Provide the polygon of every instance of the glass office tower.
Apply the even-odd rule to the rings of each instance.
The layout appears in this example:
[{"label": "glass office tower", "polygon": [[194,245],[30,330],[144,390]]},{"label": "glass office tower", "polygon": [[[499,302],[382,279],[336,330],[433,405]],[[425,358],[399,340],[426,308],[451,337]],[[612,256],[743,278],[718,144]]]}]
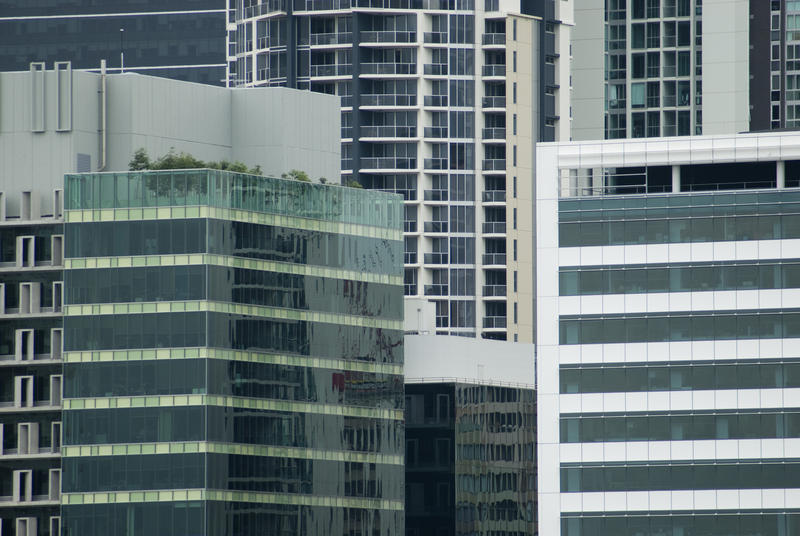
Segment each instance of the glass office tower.
[{"label": "glass office tower", "polygon": [[403,468],[402,198],[381,193],[208,170],[70,175],[66,177],[65,348],[63,523],[68,536],[105,535],[401,534],[403,530]]}]

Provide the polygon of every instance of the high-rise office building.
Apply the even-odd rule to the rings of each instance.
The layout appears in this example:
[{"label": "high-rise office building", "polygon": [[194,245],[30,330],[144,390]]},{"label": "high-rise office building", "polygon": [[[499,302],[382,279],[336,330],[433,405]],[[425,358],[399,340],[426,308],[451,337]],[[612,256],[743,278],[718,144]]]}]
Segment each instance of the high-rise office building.
[{"label": "high-rise office building", "polygon": [[537,377],[539,508],[540,533],[552,536],[701,534],[705,536],[788,535],[800,532],[800,412],[800,263],[800,134],[771,133],[637,141],[627,140],[539,145],[537,160],[537,304]]},{"label": "high-rise office building", "polygon": [[486,1],[462,0],[328,0],[288,1],[244,0],[236,2],[235,27],[229,38],[229,79],[233,85],[250,87],[283,85],[341,96],[342,113],[342,180],[355,180],[367,188],[403,193],[405,201],[405,295],[426,298],[436,303],[437,333],[525,341],[532,341],[532,196],[521,193],[530,191],[533,179],[533,149],[535,141],[567,139],[569,129],[569,24],[573,2],[560,0]]},{"label": "high-rise office building", "polygon": [[536,535],[535,408],[533,345],[501,341],[489,341],[437,336],[407,335],[405,339],[406,455],[406,535],[411,536],[464,536],[478,534],[490,534],[500,536],[532,536]]},{"label": "high-rise office building", "polygon": [[126,71],[217,85],[225,85],[226,67],[226,28],[228,11],[225,0],[174,0],[167,3],[153,0],[120,0],[99,2],[87,0],[56,0],[45,2],[33,2],[29,0],[1,0],[0,5],[0,71],[28,70],[30,62],[45,62],[49,68],[54,61],[71,61],[75,69],[97,69],[103,59],[107,60],[109,68],[116,72],[124,65]]},{"label": "high-rise office building", "polygon": [[384,193],[210,170],[70,175],[66,176],[64,363],[63,523],[68,535],[149,535],[364,534],[398,535],[403,533],[402,288],[402,200]]},{"label": "high-rise office building", "polygon": [[[0,73],[0,305],[0,435],[0,530],[8,534],[56,536],[59,524],[61,449],[62,308],[64,272],[63,174],[102,169],[120,172],[121,184],[135,149],[144,148],[155,158],[172,149],[206,160],[242,161],[274,175],[301,166],[313,176],[336,177],[340,159],[338,100],[329,96],[283,88],[234,90],[132,74],[106,75],[72,71],[66,63],[51,71]],[[384,272],[402,254],[399,226],[394,239],[384,237],[392,231],[383,226],[322,222],[317,211],[324,209],[345,215],[362,209],[362,217],[397,218],[399,200],[380,205],[360,205],[359,199],[387,198],[376,193],[334,188],[340,195],[304,198],[317,204],[308,208],[298,198],[275,195],[276,207],[297,212],[298,218],[275,216],[287,230],[270,243],[280,248],[279,259],[245,258],[259,253],[262,242],[238,256],[227,257],[237,266],[203,266],[201,272],[227,270],[235,277],[218,287],[238,296],[286,298],[276,310],[286,314],[285,323],[299,325],[298,315],[314,316],[306,332],[318,342],[321,330],[336,331],[335,339],[342,344],[353,339],[344,336],[360,329],[373,342],[379,338],[387,346],[378,351],[368,344],[348,347],[338,359],[297,355],[228,349],[228,354],[215,353],[207,360],[189,350],[184,365],[197,368],[201,364],[226,369],[219,378],[233,371],[285,370],[286,376],[274,381],[241,373],[239,382],[214,400],[240,400],[239,394],[247,390],[261,395],[299,393],[326,398],[317,402],[282,401],[262,402],[278,406],[279,422],[274,417],[269,428],[248,427],[254,441],[264,438],[259,433],[284,438],[305,430],[331,441],[360,441],[351,452],[331,452],[297,444],[281,450],[274,444],[228,445],[227,453],[262,465],[280,463],[263,454],[283,451],[287,464],[276,470],[283,480],[265,471],[257,478],[260,485],[273,485],[275,493],[316,490],[323,496],[326,490],[314,487],[316,481],[350,499],[343,501],[328,496],[319,500],[327,505],[359,505],[349,511],[343,534],[358,529],[367,517],[386,535],[403,528],[397,509],[402,502],[403,469],[401,451],[383,440],[400,426],[399,408],[402,401],[402,373],[397,346],[389,342],[393,333],[385,328],[386,322],[399,322],[401,276],[399,266],[393,276]],[[124,209],[143,212],[140,222],[129,213],[124,226],[186,227],[189,218],[172,218],[174,210],[164,206]],[[166,280],[166,273],[199,269],[179,254],[173,267],[159,270],[157,300],[174,285],[172,292],[205,291],[205,286],[196,287],[197,277]],[[178,193],[177,200],[198,200],[205,187],[196,173],[168,184],[156,181],[156,191],[165,195],[172,190]],[[123,448],[127,454],[135,452],[134,440],[112,446],[109,438],[105,446],[72,444],[67,454],[80,460],[85,448],[100,459],[99,468]],[[107,495],[106,504],[122,503],[125,496],[134,511],[121,532],[142,530],[139,505],[152,501],[152,492],[140,496],[134,491],[127,495]],[[150,252],[164,235],[148,236],[144,256],[131,256],[131,267],[106,272],[114,281],[134,270],[143,259],[146,273],[154,260],[164,257]],[[179,523],[163,529],[170,533],[188,519],[178,514],[196,511],[188,498],[172,513],[170,503],[158,502],[159,519]],[[290,241],[292,232],[330,238],[325,254],[311,246],[303,249]],[[123,202],[122,189],[115,189],[112,197],[102,188],[98,190],[101,222],[112,223],[104,218],[115,209],[105,204]],[[91,376],[93,365],[108,366],[102,350],[99,363],[83,362],[83,353],[71,357],[69,374],[74,376],[76,369]],[[237,415],[222,431],[241,434],[241,428],[233,424],[239,417],[258,419],[261,410],[237,406],[229,410]],[[353,265],[349,270],[321,265],[326,259],[337,258],[339,248],[347,248],[340,259]],[[322,422],[324,428],[292,428],[298,418],[290,411],[300,406],[309,426]],[[93,402],[107,398],[133,378],[108,383],[102,397],[87,397]],[[385,419],[384,436],[378,436],[378,426],[366,427],[372,414],[398,417]],[[229,222],[254,211],[227,211],[227,227],[247,225]],[[249,524],[258,515],[245,513],[226,519],[243,528],[235,518]],[[171,370],[180,360],[165,365],[146,359],[139,363],[143,370],[162,365]],[[142,356],[164,357],[165,348],[141,348]],[[156,400],[164,399],[156,376],[141,377],[142,382],[153,380]],[[226,246],[253,236],[218,235]],[[328,468],[345,467],[350,478],[345,483],[344,472],[321,473],[320,463]],[[67,392],[97,388],[82,382],[65,386]],[[195,246],[200,236],[181,234],[188,243],[175,248]],[[336,418],[355,425],[343,428],[329,433]],[[299,282],[303,277],[319,285],[308,293]],[[133,426],[144,433],[154,422],[137,420]],[[284,504],[273,508],[274,513],[302,508],[298,505]],[[92,421],[89,431],[99,440],[105,432]],[[369,269],[375,256],[379,254],[381,275]],[[389,473],[395,488],[375,484]],[[64,491],[86,483],[63,480]],[[196,385],[186,396],[201,396],[205,402],[213,393],[194,393]],[[322,224],[336,228],[335,236],[321,232]],[[183,327],[191,334],[206,326],[192,324]],[[337,313],[324,312],[328,306],[350,307]],[[137,364],[123,362],[116,371],[128,371]],[[223,497],[230,497],[248,490],[223,490]],[[333,520],[340,519],[344,510],[328,510]],[[290,227],[300,221],[311,226],[304,231]],[[199,446],[205,455],[221,455],[218,451]],[[219,358],[224,355],[233,356],[227,369]],[[87,259],[102,266],[111,258]],[[254,179],[248,192],[268,179]],[[135,288],[150,289],[147,277]],[[303,263],[290,263],[297,255],[306,256]],[[351,417],[367,405],[366,416]],[[91,299],[106,301],[105,290]],[[78,293],[75,301],[85,303],[87,295]],[[154,446],[141,440],[143,453]],[[188,206],[180,210],[200,212],[200,207]],[[110,290],[109,281],[92,281]],[[299,369],[311,359],[315,368]],[[335,415],[313,413],[321,407]],[[159,434],[169,431],[168,421],[164,422]],[[368,361],[380,351],[380,363]],[[114,292],[129,292],[131,287],[121,286]],[[238,323],[257,326],[258,319]],[[280,266],[291,272],[276,276]],[[304,519],[305,527],[321,521]],[[96,316],[101,323],[115,316]],[[173,421],[175,431],[186,421]],[[330,342],[322,351],[331,352],[334,347]],[[393,453],[382,454],[382,449],[396,448]],[[135,191],[128,190],[128,199],[137,197]],[[252,311],[265,311],[265,307],[251,306]],[[156,218],[145,217],[145,213],[155,211]],[[184,447],[183,455],[189,454],[193,446]],[[91,495],[93,501],[102,500],[102,495]],[[295,526],[290,524],[289,533],[296,534]],[[277,270],[257,270],[269,265]],[[232,476],[230,486],[240,486]],[[243,262],[247,278],[241,278]],[[183,386],[194,377],[187,374]],[[351,273],[352,281],[340,276]],[[286,339],[300,345],[301,339]],[[263,516],[254,525],[264,525]],[[70,270],[79,277],[82,270]],[[311,129],[312,119],[320,122]],[[154,453],[162,454],[163,444]],[[265,500],[263,492],[255,500]],[[112,231],[115,240],[122,236]],[[402,445],[402,433],[396,440]]]},{"label": "high-rise office building", "polygon": [[576,4],[573,37],[573,139],[579,140],[720,134],[733,134],[745,131],[791,127],[795,111],[791,103],[796,82],[792,73],[795,55],[794,34],[794,2],[782,0],[587,0]]}]

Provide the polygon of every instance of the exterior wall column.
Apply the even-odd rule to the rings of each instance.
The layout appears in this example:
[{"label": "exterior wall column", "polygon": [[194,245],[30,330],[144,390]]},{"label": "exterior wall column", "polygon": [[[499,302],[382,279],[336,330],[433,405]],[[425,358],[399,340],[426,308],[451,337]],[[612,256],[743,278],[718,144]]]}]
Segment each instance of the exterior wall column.
[{"label": "exterior wall column", "polygon": [[672,165],[672,193],[681,192],[681,180],[680,165]]},{"label": "exterior wall column", "polygon": [[776,162],[776,185],[777,189],[785,189],[785,162],[781,160]]}]

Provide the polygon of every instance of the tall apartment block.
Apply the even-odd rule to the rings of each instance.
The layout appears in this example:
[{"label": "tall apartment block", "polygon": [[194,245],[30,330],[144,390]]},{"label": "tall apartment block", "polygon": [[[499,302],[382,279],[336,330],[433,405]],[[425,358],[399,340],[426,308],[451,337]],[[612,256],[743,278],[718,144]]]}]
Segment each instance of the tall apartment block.
[{"label": "tall apartment block", "polygon": [[406,535],[411,536],[457,536],[479,534],[526,536],[536,534],[535,405],[533,345],[501,341],[490,341],[438,336],[406,335],[405,339],[406,491]]},{"label": "tall apartment block", "polygon": [[225,0],[173,0],[167,3],[155,0],[116,0],[112,2],[100,2],[89,0],[54,0],[46,2],[33,2],[26,0],[1,0],[0,5],[0,71],[28,70],[30,62],[44,62],[49,69],[54,62],[70,61],[75,69],[97,69],[104,58],[110,69],[118,73],[123,66],[125,71],[216,85],[225,85],[226,67],[226,32],[227,12]]},{"label": "tall apartment block", "polygon": [[[770,113],[776,121],[785,114],[770,110],[770,93],[764,86],[777,90],[790,80],[770,80],[777,73],[781,47],[786,47],[786,54],[795,50],[784,41],[793,37],[787,25],[793,21],[788,11],[792,1],[736,0],[585,0],[576,5],[573,38],[573,139],[579,140],[699,135],[704,134],[733,134],[750,130],[784,127],[787,123],[770,121]],[[772,44],[776,55],[771,64],[769,55]]]},{"label": "tall apartment block", "polygon": [[538,457],[540,533],[555,536],[701,534],[705,536],[787,535],[800,533],[800,269],[800,136],[792,132],[723,136],[551,144],[539,145],[537,175],[537,290]]},{"label": "tall apartment block", "polygon": [[403,435],[402,200],[396,195],[210,170],[68,175],[66,180],[63,522],[68,535],[151,535],[364,534],[399,535],[403,533]]},{"label": "tall apartment block", "polygon": [[61,444],[62,349],[63,345],[62,313],[63,291],[63,236],[62,189],[49,192],[43,212],[37,190],[18,191],[19,197],[10,202],[4,193],[0,193],[0,533],[19,535],[60,534]]},{"label": "tall apartment block", "polygon": [[237,86],[287,86],[340,96],[342,108],[342,181],[357,181],[366,188],[402,193],[405,200],[405,296],[426,298],[436,302],[437,334],[529,341],[532,337],[532,197],[525,193],[532,187],[534,142],[567,138],[569,130],[569,29],[572,1],[440,0],[239,0],[229,38],[229,79]]}]

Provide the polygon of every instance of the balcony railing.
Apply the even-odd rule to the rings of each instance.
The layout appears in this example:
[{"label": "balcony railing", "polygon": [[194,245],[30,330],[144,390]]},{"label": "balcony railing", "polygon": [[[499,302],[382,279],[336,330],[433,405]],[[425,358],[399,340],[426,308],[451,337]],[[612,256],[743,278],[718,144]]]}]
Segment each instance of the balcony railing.
[{"label": "balcony railing", "polygon": [[424,127],[424,138],[434,138],[438,139],[443,138],[447,138],[448,132],[448,127]]},{"label": "balcony railing", "polygon": [[506,96],[488,96],[482,98],[482,108],[506,108]]},{"label": "balcony railing", "polygon": [[360,100],[361,106],[416,106],[417,102],[417,95],[391,94],[367,94],[365,95],[361,95]]},{"label": "balcony railing", "polygon": [[487,253],[482,255],[482,261],[483,265],[506,265],[506,253]]},{"label": "balcony railing", "polygon": [[506,159],[484,159],[482,163],[482,169],[490,171],[495,170],[499,170],[501,171],[506,169]]},{"label": "balcony railing", "polygon": [[445,95],[435,95],[431,96],[427,94],[424,98],[424,106],[429,107],[446,107],[448,104],[448,97]]},{"label": "balcony railing", "polygon": [[430,189],[432,190],[424,190],[424,201],[448,201],[448,190],[436,190]]},{"label": "balcony railing", "polygon": [[369,157],[365,158],[361,157],[361,169],[412,169],[416,168],[416,158],[409,158],[405,157],[401,158],[389,157]]},{"label": "balcony railing", "polygon": [[434,170],[445,170],[448,166],[448,162],[447,158],[425,158],[424,161],[424,168]]},{"label": "balcony railing", "polygon": [[405,233],[412,233],[417,232],[417,226],[418,228],[417,221],[415,220],[406,220],[408,221],[404,221],[404,229],[403,229]]},{"label": "balcony railing", "polygon": [[506,45],[506,33],[485,33],[482,37],[482,45]]},{"label": "balcony railing", "polygon": [[488,297],[502,297],[507,295],[507,285],[484,285],[482,291],[483,296]]},{"label": "balcony railing", "polygon": [[407,75],[412,75],[416,74],[417,63],[363,63],[361,66],[361,73],[364,74]]},{"label": "balcony railing", "polygon": [[423,37],[424,43],[443,44],[447,43],[447,32],[424,32]]},{"label": "balcony railing", "polygon": [[506,136],[506,129],[503,127],[488,127],[482,129],[482,136],[484,140],[504,140]]},{"label": "balcony railing", "polygon": [[424,264],[432,264],[439,265],[448,263],[448,253],[439,252],[437,253],[424,253]]},{"label": "balcony railing", "polygon": [[360,43],[412,43],[416,41],[416,31],[365,31],[360,33]]},{"label": "balcony railing", "polygon": [[365,137],[376,138],[380,137],[387,138],[412,138],[416,136],[417,128],[416,126],[362,126],[360,130],[360,136]]},{"label": "balcony railing", "polygon": [[404,264],[416,264],[417,262],[418,256],[417,252],[405,252],[404,255]]},{"label": "balcony railing", "polygon": [[484,234],[504,234],[506,231],[506,222],[484,222],[482,228]]},{"label": "balcony railing", "polygon": [[484,203],[497,202],[506,202],[506,191],[502,190],[487,190],[482,192],[482,199]]},{"label": "balcony railing", "polygon": [[490,329],[501,329],[507,327],[507,318],[504,316],[487,316],[483,318],[483,327]]},{"label": "balcony railing", "polygon": [[429,296],[444,296],[448,295],[448,285],[444,284],[436,284],[432,285],[424,285],[424,295]]},{"label": "balcony railing", "polygon": [[344,32],[336,33],[326,33],[310,34],[309,44],[313,46],[320,45],[352,44],[352,32]]},{"label": "balcony railing", "polygon": [[424,232],[429,233],[446,233],[448,230],[448,221],[437,221],[433,222],[429,221],[430,222],[424,222]]},{"label": "balcony railing", "polygon": [[506,72],[506,66],[504,65],[494,64],[496,65],[484,65],[482,69],[482,76],[487,77],[501,77],[505,76]]},{"label": "balcony railing", "polygon": [[352,65],[348,64],[339,64],[337,65],[312,65],[310,69],[310,76],[314,77],[347,76],[352,75]]},{"label": "balcony railing", "polygon": [[424,66],[423,73],[426,75],[442,76],[448,74],[447,64],[425,64]]}]

